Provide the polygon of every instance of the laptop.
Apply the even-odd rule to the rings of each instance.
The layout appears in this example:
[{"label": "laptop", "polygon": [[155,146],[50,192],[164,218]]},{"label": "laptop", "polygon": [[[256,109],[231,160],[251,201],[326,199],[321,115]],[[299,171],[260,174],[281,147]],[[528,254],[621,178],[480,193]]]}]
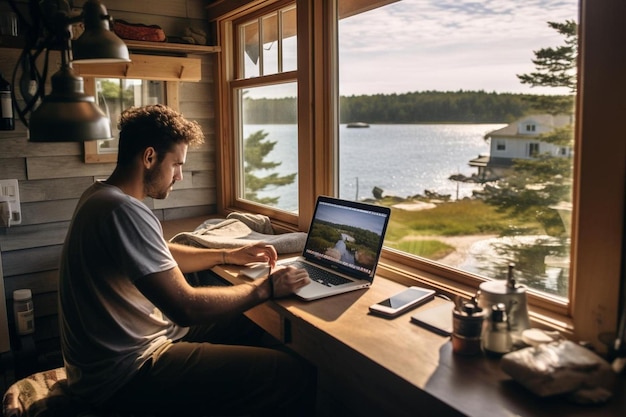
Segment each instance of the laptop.
[{"label": "laptop", "polygon": [[300,298],[306,300],[314,300],[371,286],[382,250],[384,238],[390,215],[390,208],[359,202],[350,201],[319,195],[316,205],[303,252],[300,256],[279,261],[278,265],[290,265],[306,268],[311,279],[311,283],[294,292]]}]

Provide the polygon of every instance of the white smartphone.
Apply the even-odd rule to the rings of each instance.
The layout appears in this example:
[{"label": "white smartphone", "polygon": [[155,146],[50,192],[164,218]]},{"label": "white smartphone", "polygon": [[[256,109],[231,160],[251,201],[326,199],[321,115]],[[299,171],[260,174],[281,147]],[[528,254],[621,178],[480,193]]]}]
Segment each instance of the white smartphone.
[{"label": "white smartphone", "polygon": [[370,306],[369,308],[370,312],[388,317],[395,317],[417,306],[425,303],[433,299],[435,295],[435,291],[430,289],[415,286],[411,286],[405,290],[377,303]]}]

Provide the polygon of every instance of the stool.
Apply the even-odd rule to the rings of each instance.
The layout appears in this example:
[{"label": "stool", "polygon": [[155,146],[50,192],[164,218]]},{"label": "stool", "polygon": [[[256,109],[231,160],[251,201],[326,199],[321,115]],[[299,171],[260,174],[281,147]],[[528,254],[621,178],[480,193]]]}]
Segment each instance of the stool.
[{"label": "stool", "polygon": [[3,417],[147,417],[149,416],[125,415],[114,413],[96,412],[88,405],[72,398],[67,392],[67,382],[65,368],[62,367],[35,373],[17,381],[8,388],[3,397]]}]

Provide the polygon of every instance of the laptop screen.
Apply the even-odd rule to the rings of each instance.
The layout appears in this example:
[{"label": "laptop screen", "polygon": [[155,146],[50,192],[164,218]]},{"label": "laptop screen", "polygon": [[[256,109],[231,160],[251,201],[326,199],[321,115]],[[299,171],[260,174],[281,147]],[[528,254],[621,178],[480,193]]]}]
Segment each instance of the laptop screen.
[{"label": "laptop screen", "polygon": [[336,270],[357,279],[373,279],[382,248],[384,237],[390,214],[390,208],[358,202],[349,201],[320,196],[318,198],[303,254],[308,261]]}]

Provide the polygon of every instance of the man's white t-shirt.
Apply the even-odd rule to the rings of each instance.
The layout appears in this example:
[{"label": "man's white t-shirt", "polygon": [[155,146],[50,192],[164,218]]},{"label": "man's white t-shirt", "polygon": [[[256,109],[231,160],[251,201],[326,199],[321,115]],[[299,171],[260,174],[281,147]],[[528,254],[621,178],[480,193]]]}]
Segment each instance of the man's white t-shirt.
[{"label": "man's white t-shirt", "polygon": [[122,192],[119,188],[98,181],[84,192],[78,204],[65,241],[61,260],[59,290],[61,345],[71,391],[96,403],[102,403],[133,376],[154,351],[170,340],[180,339],[189,329],[176,325],[159,311],[133,284],[137,279],[173,268],[177,265],[171,254],[163,237],[161,224],[147,206],[140,201]]}]

